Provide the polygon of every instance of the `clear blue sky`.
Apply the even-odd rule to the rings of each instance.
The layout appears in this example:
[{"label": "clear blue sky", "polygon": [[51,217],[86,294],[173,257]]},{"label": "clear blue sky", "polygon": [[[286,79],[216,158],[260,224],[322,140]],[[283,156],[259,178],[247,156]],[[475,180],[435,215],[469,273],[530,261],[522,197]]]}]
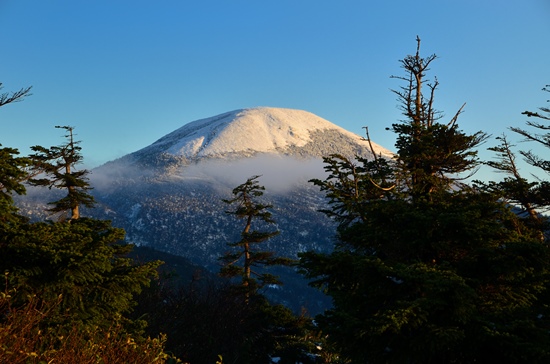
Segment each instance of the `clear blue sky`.
[{"label": "clear blue sky", "polygon": [[1,143],[27,153],[30,145],[55,145],[62,142],[61,133],[54,125],[74,125],[82,146],[87,168],[93,167],[144,147],[188,122],[236,109],[258,106],[284,107],[307,110],[358,134],[368,125],[373,141],[393,150],[394,135],[383,129],[400,118],[393,90],[401,84],[390,75],[402,75],[398,60],[415,51],[417,34],[422,40],[422,54],[436,53],[440,57],[433,65],[429,78],[438,77],[440,89],[436,96],[436,106],[450,118],[463,103],[468,103],[458,123],[464,131],[473,132],[481,129],[497,137],[511,126],[522,126],[525,120],[520,112],[546,105],[548,95],[540,89],[550,81],[550,0],[461,0],[400,1],[246,0],[156,1],[0,0],[0,31],[1,35],[0,78],[6,93],[32,84],[34,94],[21,103],[8,105],[0,109]]}]

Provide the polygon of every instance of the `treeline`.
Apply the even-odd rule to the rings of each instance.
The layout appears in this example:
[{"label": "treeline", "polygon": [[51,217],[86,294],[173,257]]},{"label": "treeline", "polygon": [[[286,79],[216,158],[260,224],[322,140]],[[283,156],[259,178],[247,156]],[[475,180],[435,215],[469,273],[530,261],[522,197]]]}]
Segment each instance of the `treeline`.
[{"label": "treeline", "polygon": [[[338,154],[324,157],[327,178],[310,181],[324,191],[329,205],[323,212],[338,222],[336,243],[331,253],[304,252],[294,261],[262,249],[262,243],[276,235],[269,204],[262,201],[263,188],[255,175],[233,190],[233,198],[226,200],[228,212],[242,227],[239,241],[228,244],[228,252],[220,258],[222,279],[195,277],[183,285],[167,272],[159,273],[160,260],[146,263],[128,257],[133,246],[124,243],[124,232],[106,221],[80,216],[80,206],[94,206],[86,171],[75,168],[82,158],[71,126],[58,127],[66,132],[66,144],[48,148],[34,146],[32,155],[22,158],[14,148],[0,147],[0,264],[5,277],[0,298],[0,362],[135,363],[470,363],[475,362],[550,363],[550,256],[546,210],[550,203],[550,186],[544,178],[531,181],[521,176],[514,147],[505,136],[501,136],[492,161],[480,161],[476,151],[490,137],[482,131],[469,135],[458,128],[459,110],[447,121],[433,104],[439,81],[426,79],[429,67],[437,56],[421,57],[418,38],[416,53],[400,61],[405,75],[394,77],[403,83],[395,92],[403,112],[403,120],[388,127],[397,135],[394,159],[381,158],[350,160]],[[314,319],[269,302],[262,293],[263,286],[283,283],[263,269],[275,265],[295,266],[317,287],[333,299],[333,307]],[[51,203],[51,220],[32,223],[18,213],[11,195],[25,193],[25,184],[64,190],[63,198]],[[526,112],[528,129],[511,128],[512,132],[550,148],[550,109],[544,107],[536,112]],[[502,181],[468,181],[482,163],[504,173]],[[525,161],[545,174],[550,172],[550,162],[530,151],[519,151]],[[20,100],[30,94],[30,87],[0,95],[0,107]]]}]

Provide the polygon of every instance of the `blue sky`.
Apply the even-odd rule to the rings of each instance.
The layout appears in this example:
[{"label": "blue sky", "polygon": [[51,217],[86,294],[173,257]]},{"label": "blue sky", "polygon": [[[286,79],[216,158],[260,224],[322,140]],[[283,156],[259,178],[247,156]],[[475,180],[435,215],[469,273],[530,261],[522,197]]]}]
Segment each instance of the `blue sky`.
[{"label": "blue sky", "polygon": [[236,109],[258,106],[286,107],[309,111],[358,134],[368,125],[373,141],[393,150],[394,135],[384,129],[401,118],[395,96],[389,89],[397,89],[401,84],[390,75],[403,75],[398,60],[415,51],[417,34],[422,40],[422,54],[438,54],[429,76],[437,76],[440,85],[435,104],[449,119],[466,102],[465,111],[459,119],[460,128],[469,132],[483,130],[495,136],[501,135],[509,126],[522,126],[525,120],[520,112],[546,105],[548,95],[540,89],[550,82],[550,0],[379,1],[247,0],[158,1],[0,0],[0,31],[2,35],[0,78],[6,93],[32,84],[34,94],[21,103],[7,105],[0,110],[1,145],[19,148],[24,155],[31,145],[56,145],[63,141],[58,125],[74,125],[82,144],[86,167],[93,167],[144,147],[188,122]]}]

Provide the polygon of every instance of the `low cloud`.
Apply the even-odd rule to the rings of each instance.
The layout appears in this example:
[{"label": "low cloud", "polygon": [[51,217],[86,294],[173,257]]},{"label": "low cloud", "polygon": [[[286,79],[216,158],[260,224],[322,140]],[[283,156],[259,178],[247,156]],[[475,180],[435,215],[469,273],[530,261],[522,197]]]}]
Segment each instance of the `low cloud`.
[{"label": "low cloud", "polygon": [[200,162],[175,168],[170,171],[161,174],[158,169],[148,169],[143,166],[119,160],[102,166],[91,171],[90,181],[93,187],[100,192],[106,192],[118,186],[126,186],[136,184],[141,184],[149,180],[170,178],[173,182],[178,180],[187,181],[202,181],[218,187],[231,189],[243,183],[249,178],[255,175],[260,175],[259,183],[265,187],[267,191],[275,193],[282,193],[299,185],[307,185],[309,180],[315,178],[324,179],[326,175],[323,162],[320,158],[304,159],[297,159],[289,156],[271,155],[263,155],[235,160],[225,159],[204,159]]},{"label": "low cloud", "polygon": [[205,178],[212,179],[231,186],[236,186],[242,184],[250,177],[256,175],[260,175],[259,183],[264,186],[271,192],[280,193],[294,187],[298,184],[302,185],[312,178],[317,178],[324,179],[326,175],[323,168],[323,163],[321,159],[296,159],[288,156],[266,155],[232,161],[220,160],[213,160],[203,161],[194,165],[185,167],[178,173],[181,178]]}]

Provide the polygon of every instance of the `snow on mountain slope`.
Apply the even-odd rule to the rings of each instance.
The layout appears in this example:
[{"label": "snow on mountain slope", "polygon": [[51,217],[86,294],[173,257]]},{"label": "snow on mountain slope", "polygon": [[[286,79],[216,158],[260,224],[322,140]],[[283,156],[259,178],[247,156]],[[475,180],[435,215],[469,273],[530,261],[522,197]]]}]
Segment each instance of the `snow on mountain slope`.
[{"label": "snow on mountain slope", "polygon": [[[326,175],[322,158],[336,152],[351,158],[356,156],[371,157],[371,150],[368,142],[361,137],[311,113],[305,111],[264,107],[238,110],[189,123],[142,149],[94,169],[90,178],[98,208],[93,210],[94,216],[112,221],[114,225],[126,229],[126,241],[184,257],[213,271],[219,269],[218,259],[227,249],[227,243],[239,240],[242,227],[226,212],[227,206],[222,200],[230,198],[232,189],[246,181],[249,176],[260,175],[259,183],[267,188],[262,200],[274,206],[271,210],[279,234],[265,244],[267,250],[295,259],[298,253],[311,250],[325,252],[333,250],[336,227],[333,221],[318,211],[327,208],[324,193],[308,181],[315,178],[324,179]],[[298,310],[306,305],[311,313],[320,312],[328,306],[318,292],[312,292],[304,279],[290,269],[279,273],[286,285],[272,295],[280,295],[276,302],[282,302]],[[393,154],[373,142],[374,151],[388,157]],[[40,209],[30,204],[26,210],[35,213]]]},{"label": "snow on mountain slope", "polygon": [[[154,154],[166,154],[187,160],[196,160],[206,158],[219,158],[231,155],[248,156],[260,153],[271,153],[294,154],[320,157],[337,151],[330,150],[331,144],[343,142],[355,145],[354,151],[364,148],[369,148],[367,142],[361,137],[309,112],[298,110],[279,108],[258,107],[238,110],[191,122],[159,139],[151,145],[135,153],[137,157]],[[389,156],[391,152],[373,142],[374,152]]]}]

